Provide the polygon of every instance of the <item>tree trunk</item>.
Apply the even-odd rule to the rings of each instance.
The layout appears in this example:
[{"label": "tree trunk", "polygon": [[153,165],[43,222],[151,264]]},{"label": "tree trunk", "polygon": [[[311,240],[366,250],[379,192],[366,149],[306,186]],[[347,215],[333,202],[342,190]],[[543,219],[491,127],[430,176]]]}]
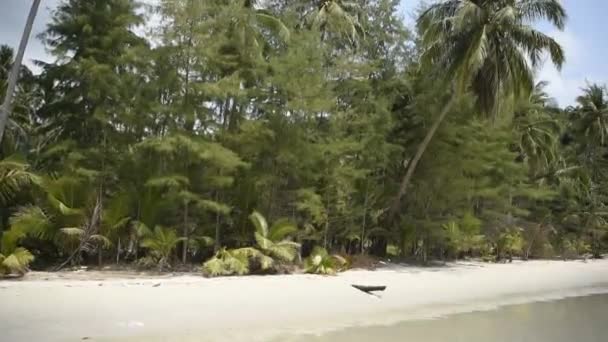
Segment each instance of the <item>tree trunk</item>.
[{"label": "tree trunk", "polygon": [[23,58],[31,32],[32,28],[41,0],[34,0],[31,7],[22,36],[17,54],[14,61],[8,78],[8,85],[7,87],[4,101],[0,110],[0,143],[2,142],[4,131],[7,123],[10,110],[11,110],[12,100],[22,63]]},{"label": "tree trunk", "polygon": [[101,243],[98,247],[98,266],[101,270],[103,257],[102,252],[102,248]]},{"label": "tree trunk", "polygon": [[188,221],[188,204],[187,201],[184,205],[184,220],[183,235],[184,239],[182,253],[182,263],[185,264],[187,260],[187,254],[189,242]]},{"label": "tree trunk", "polygon": [[99,232],[99,226],[101,221],[102,207],[102,199],[101,194],[99,194],[96,203],[91,216],[84,229],[77,247],[69,257],[61,264],[54,271],[59,271],[69,263],[71,263],[75,258],[79,257],[80,253],[84,250],[86,245],[90,242],[90,237],[95,234]]},{"label": "tree trunk", "polygon": [[326,202],[326,213],[327,213],[324,231],[324,248],[327,249],[328,247],[328,241],[329,227],[330,229],[329,222],[330,211],[329,208],[330,205],[329,200],[329,189],[327,189]]},{"label": "tree trunk", "polygon": [[[220,213],[216,211],[216,223],[215,232],[214,251],[217,252],[221,248],[221,244],[220,237],[221,239],[220,232]],[[215,197],[217,203],[219,200],[219,194],[217,191]]]},{"label": "tree trunk", "polygon": [[541,227],[540,224],[538,230],[535,231],[529,244],[526,249],[524,257],[524,260],[528,260],[533,246],[537,237],[541,232]]},{"label": "tree trunk", "polygon": [[364,242],[365,238],[366,222],[367,209],[368,201],[368,196],[369,184],[367,180],[366,181],[365,194],[363,212],[362,225],[360,241],[360,253],[363,254],[364,252]]},{"label": "tree trunk", "polygon": [[118,266],[120,258],[121,241],[120,237],[119,236],[117,246],[116,259],[116,263]]},{"label": "tree trunk", "polygon": [[413,159],[408,164],[406,173],[400,185],[399,191],[394,200],[389,213],[389,218],[388,223],[392,222],[399,209],[401,203],[401,199],[406,195],[408,187],[414,172],[420,160],[440,125],[447,115],[456,101],[457,97],[455,92],[442,110],[439,116],[435,121],[427,133],[427,134],[419,146]]}]

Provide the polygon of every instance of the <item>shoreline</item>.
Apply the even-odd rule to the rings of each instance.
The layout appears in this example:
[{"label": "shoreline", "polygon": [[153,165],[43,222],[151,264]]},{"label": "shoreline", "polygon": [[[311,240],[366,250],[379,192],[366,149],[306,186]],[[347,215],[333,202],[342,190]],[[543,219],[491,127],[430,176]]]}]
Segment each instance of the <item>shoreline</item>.
[{"label": "shoreline", "polygon": [[[79,341],[85,337],[92,341],[165,341],[176,339],[183,341],[238,341],[267,340],[287,334],[318,333],[354,326],[391,324],[410,319],[422,319],[462,312],[493,309],[499,306],[608,292],[608,260],[582,261],[516,261],[511,264],[489,264],[477,262],[458,262],[439,267],[415,267],[390,264],[376,270],[351,270],[332,277],[305,274],[208,278],[193,275],[122,277],[99,279],[78,279],[62,277],[44,279],[45,273],[35,273],[21,280],[0,282],[0,302],[4,303],[0,315],[0,328],[11,341],[43,340],[48,341]],[[387,289],[376,297],[352,288],[351,284],[386,285]]]}]

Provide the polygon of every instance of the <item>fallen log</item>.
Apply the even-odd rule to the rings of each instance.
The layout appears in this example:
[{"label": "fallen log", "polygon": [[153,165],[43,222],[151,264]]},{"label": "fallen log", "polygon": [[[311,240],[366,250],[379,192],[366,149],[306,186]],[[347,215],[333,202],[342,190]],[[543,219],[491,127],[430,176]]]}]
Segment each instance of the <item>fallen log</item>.
[{"label": "fallen log", "polygon": [[372,286],[358,285],[352,284],[351,286],[359,290],[369,294],[372,292],[377,291],[384,291],[386,288],[386,286]]}]

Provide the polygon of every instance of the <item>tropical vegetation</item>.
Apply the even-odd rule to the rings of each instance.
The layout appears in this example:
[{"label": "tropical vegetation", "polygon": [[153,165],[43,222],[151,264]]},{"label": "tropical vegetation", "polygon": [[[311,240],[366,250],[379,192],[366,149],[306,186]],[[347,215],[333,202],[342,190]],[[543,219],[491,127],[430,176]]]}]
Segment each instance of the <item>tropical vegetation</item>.
[{"label": "tropical vegetation", "polygon": [[416,27],[406,27],[398,11],[399,0],[345,1],[160,0],[145,6],[137,0],[62,0],[40,37],[51,57],[51,62],[37,61],[33,70],[21,65],[15,90],[7,90],[14,59],[11,47],[0,48],[0,97],[11,91],[10,109],[0,149],[0,274],[21,274],[30,268],[55,269],[83,264],[96,265],[125,264],[164,271],[202,265],[203,273],[214,276],[285,272],[297,264],[310,273],[333,274],[347,266],[348,255],[363,254],[422,262],[472,257],[495,261],[519,258],[577,258],[587,254],[600,258],[608,247],[608,89],[602,84],[588,84],[572,107],[562,108],[545,92],[546,83],[535,75],[545,58],[558,69],[567,62],[562,48],[554,38],[536,28],[541,20],[560,31],[567,23],[567,14],[558,0],[464,0],[434,1],[420,9]]}]

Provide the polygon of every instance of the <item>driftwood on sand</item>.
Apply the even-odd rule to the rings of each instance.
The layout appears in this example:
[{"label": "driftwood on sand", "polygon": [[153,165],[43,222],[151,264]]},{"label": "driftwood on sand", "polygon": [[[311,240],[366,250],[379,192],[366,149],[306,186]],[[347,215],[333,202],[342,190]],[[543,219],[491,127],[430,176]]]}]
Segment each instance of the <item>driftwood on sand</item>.
[{"label": "driftwood on sand", "polygon": [[386,288],[386,286],[372,286],[360,285],[352,284],[351,286],[357,289],[366,293],[371,294],[371,292],[378,291],[384,291]]}]

